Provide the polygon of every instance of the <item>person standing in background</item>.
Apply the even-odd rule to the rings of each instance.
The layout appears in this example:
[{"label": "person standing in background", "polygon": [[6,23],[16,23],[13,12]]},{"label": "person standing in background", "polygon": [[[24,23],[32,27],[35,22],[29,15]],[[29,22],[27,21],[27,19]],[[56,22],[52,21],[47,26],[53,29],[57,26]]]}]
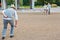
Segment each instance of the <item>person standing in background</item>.
[{"label": "person standing in background", "polygon": [[47,6],[48,8],[48,14],[50,15],[51,4],[49,2]]},{"label": "person standing in background", "polygon": [[48,8],[47,4],[44,4],[44,12],[47,16],[48,12]]}]

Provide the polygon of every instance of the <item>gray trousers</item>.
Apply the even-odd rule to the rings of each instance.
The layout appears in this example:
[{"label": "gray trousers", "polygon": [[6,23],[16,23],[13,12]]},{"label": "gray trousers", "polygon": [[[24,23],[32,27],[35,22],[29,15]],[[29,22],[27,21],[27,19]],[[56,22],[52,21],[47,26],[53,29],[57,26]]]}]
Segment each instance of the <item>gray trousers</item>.
[{"label": "gray trousers", "polygon": [[8,22],[11,26],[10,35],[11,36],[15,35],[14,34],[14,21],[12,20],[3,20],[4,27],[3,28],[2,33],[2,37],[5,37],[6,36],[7,26]]},{"label": "gray trousers", "polygon": [[50,15],[50,7],[48,10],[48,14]]}]

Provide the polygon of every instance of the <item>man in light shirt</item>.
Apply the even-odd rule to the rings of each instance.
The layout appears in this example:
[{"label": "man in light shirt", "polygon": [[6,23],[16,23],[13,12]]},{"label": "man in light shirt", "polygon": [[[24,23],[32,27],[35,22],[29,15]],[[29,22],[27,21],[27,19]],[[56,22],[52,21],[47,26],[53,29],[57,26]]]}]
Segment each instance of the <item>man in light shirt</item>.
[{"label": "man in light shirt", "polygon": [[44,13],[47,14],[48,14],[48,8],[47,4],[44,4],[43,8],[44,6]]},{"label": "man in light shirt", "polygon": [[46,14],[50,14],[51,4],[49,3],[44,5],[44,10]]},{"label": "man in light shirt", "polygon": [[[17,27],[18,16],[16,11],[15,8],[14,3],[13,5],[12,3],[11,8],[6,9],[2,11],[3,19],[3,23],[4,25],[2,33],[2,39],[5,39],[6,35],[7,28],[8,22],[11,26],[10,35],[10,38],[14,37],[14,27]],[[14,18],[14,19],[13,20],[13,18]]]},{"label": "man in light shirt", "polygon": [[48,14],[50,14],[51,4],[49,2],[47,6],[48,6]]}]

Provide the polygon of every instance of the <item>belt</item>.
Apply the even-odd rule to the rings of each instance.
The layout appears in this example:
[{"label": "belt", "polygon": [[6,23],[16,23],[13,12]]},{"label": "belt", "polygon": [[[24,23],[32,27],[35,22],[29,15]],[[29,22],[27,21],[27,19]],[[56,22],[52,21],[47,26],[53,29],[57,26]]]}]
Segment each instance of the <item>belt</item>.
[{"label": "belt", "polygon": [[12,20],[12,18],[4,18],[2,19],[8,20]]}]

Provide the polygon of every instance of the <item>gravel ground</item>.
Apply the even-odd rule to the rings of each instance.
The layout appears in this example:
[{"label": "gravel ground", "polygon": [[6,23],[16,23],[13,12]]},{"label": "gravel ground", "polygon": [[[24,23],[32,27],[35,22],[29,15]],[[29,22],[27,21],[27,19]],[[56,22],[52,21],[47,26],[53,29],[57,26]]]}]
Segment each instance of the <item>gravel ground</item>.
[{"label": "gravel ground", "polygon": [[[7,34],[5,35],[7,35],[5,40],[60,40],[60,14],[58,13],[54,14],[54,13],[50,15],[41,15],[40,13],[36,14],[38,13],[31,14],[33,13],[27,13],[21,14],[23,13],[18,13],[19,18],[18,22],[18,26],[15,28],[15,32],[14,35],[15,33],[14,38],[10,38],[9,36],[10,30],[10,25],[8,25]],[[0,40],[1,40],[2,35],[1,34],[3,26],[2,19],[2,15],[0,13]]]}]

